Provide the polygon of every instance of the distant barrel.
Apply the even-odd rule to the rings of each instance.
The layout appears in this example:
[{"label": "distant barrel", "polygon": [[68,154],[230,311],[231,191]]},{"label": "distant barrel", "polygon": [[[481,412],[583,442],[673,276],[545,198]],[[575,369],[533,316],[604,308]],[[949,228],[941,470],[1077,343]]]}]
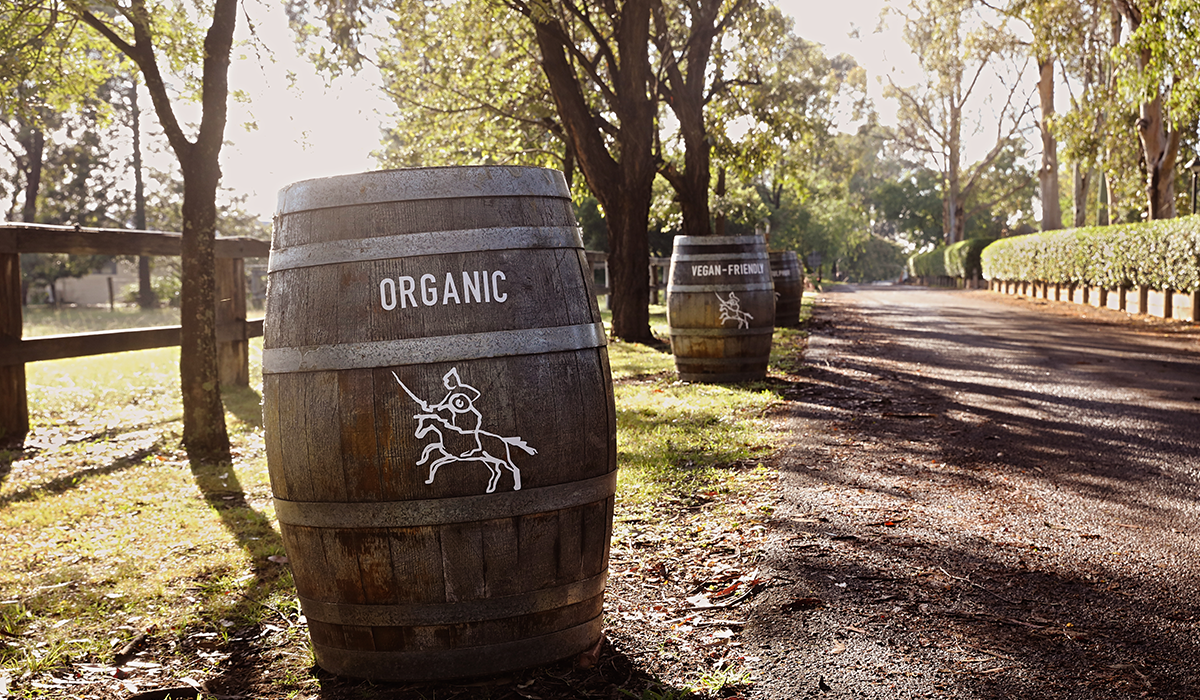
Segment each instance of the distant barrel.
[{"label": "distant barrel", "polygon": [[775,327],[795,327],[799,325],[799,317],[802,303],[804,283],[803,273],[796,251],[772,251],[769,253],[771,273],[776,295]]},{"label": "distant barrel", "polygon": [[300,182],[281,190],[269,266],[263,362],[266,448],[278,519],[319,665],[334,674],[390,681],[434,680],[486,675],[552,662],[585,651],[599,641],[616,479],[615,412],[605,335],[569,193],[561,172],[537,168],[465,167],[383,171]]},{"label": "distant barrel", "polygon": [[768,255],[763,238],[756,236],[677,236],[674,240],[667,291],[667,315],[672,349],[680,378],[686,381],[720,383],[750,381],[765,378],[770,354],[775,314],[775,294]]}]

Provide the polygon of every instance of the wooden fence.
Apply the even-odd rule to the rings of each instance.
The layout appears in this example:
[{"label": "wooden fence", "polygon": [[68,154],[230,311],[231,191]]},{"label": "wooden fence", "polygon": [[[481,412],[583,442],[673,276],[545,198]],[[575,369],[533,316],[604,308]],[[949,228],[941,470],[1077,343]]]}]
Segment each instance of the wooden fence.
[{"label": "wooden fence", "polygon": [[[651,257],[648,270],[650,287],[649,300],[651,304],[666,303],[660,300],[667,286],[670,258]],[[597,296],[604,296],[610,294],[610,280],[608,266],[608,253],[596,251],[586,251],[585,253],[593,271],[595,286],[594,291]],[[603,283],[598,280],[598,272],[602,273]]]},{"label": "wooden fence", "polygon": [[[180,345],[181,326],[170,326],[39,337],[23,339],[20,254],[59,253],[82,255],[125,255],[180,256],[181,234],[172,233],[21,224],[0,224],[0,444],[19,445],[28,431],[29,422],[24,364],[32,362]],[[262,336],[262,319],[247,320],[244,259],[269,256],[269,242],[253,238],[216,238],[216,329],[220,377],[223,385],[249,385],[249,338]]]}]

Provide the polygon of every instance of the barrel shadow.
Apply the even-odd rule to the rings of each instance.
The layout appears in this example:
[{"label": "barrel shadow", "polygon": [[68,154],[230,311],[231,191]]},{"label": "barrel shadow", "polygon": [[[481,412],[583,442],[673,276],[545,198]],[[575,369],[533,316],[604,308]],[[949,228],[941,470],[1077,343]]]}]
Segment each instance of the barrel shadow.
[{"label": "barrel shadow", "polygon": [[582,697],[593,698],[679,698],[691,696],[688,688],[676,686],[657,677],[637,663],[638,652],[625,653],[620,642],[605,639],[593,666],[583,669],[573,657],[558,663],[495,676],[464,680],[457,682],[437,682],[414,684],[392,683],[343,678],[316,669],[320,689],[316,697],[325,700],[343,700],[348,697],[370,697],[385,700],[407,700],[413,698],[453,698],[457,700],[487,700],[528,697],[551,698]]}]

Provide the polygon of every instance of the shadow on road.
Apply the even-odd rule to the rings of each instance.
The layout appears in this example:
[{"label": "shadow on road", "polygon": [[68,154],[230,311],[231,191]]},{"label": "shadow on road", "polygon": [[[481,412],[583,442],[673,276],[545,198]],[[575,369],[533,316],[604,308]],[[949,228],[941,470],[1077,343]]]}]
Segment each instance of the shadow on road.
[{"label": "shadow on road", "polygon": [[791,443],[781,456],[790,504],[776,522],[786,533],[770,564],[798,582],[776,605],[811,595],[823,605],[801,622],[763,610],[751,639],[784,639],[819,651],[800,662],[854,690],[856,697],[886,697],[887,685],[898,696],[1099,698],[1200,696],[1200,657],[1196,519],[1200,480],[1200,357],[1189,334],[1132,324],[1048,314],[998,302],[985,293],[850,288],[826,297],[813,321],[806,365],[783,390]]}]

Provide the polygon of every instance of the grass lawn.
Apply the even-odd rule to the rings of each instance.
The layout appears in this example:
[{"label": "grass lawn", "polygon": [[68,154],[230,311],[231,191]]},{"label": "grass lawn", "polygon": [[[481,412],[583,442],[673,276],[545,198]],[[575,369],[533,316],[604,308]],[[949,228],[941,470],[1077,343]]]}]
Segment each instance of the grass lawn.
[{"label": "grass lawn", "polygon": [[[266,465],[261,414],[261,339],[251,342],[251,388],[224,391],[234,463],[193,469],[181,448],[178,349],[171,348],[36,363],[26,366],[32,428],[23,451],[0,451],[0,698],[75,697],[108,698],[146,688],[196,683],[227,673],[230,643],[254,634],[263,653],[257,663],[287,697],[309,697],[317,690],[309,644],[277,526]],[[773,450],[765,412],[780,401],[768,382],[726,386],[686,384],[677,381],[670,353],[615,341],[609,347],[617,401],[619,478],[613,552],[656,537],[691,537],[755,517],[754,506],[735,496],[753,491],[765,472],[756,464]],[[115,315],[134,327],[178,322],[133,312],[29,313],[25,336],[112,328]],[[656,505],[664,501],[714,503],[685,527],[655,518]],[[774,369],[787,371],[804,339],[800,331],[777,331]],[[114,659],[127,644],[140,640],[155,644],[155,654],[115,672]],[[658,335],[666,336],[664,307],[653,307],[653,325]]]}]

